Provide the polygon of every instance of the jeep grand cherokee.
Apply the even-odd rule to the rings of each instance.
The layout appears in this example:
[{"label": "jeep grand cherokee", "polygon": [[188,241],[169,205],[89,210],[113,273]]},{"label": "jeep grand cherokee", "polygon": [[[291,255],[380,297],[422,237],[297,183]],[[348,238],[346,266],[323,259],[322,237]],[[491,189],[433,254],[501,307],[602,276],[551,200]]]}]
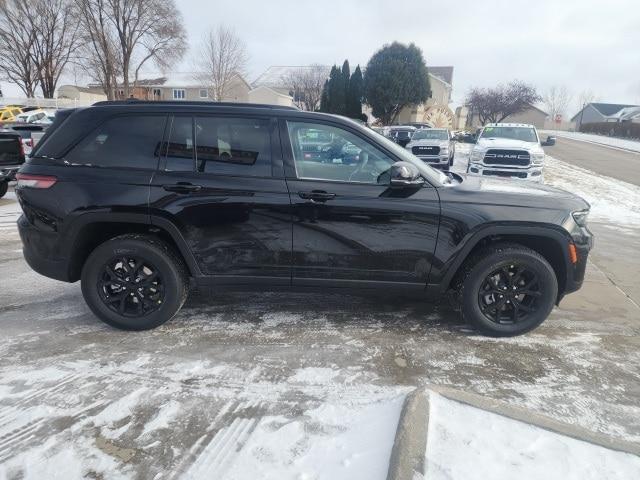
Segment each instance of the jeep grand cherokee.
[{"label": "jeep grand cherokee", "polygon": [[[499,179],[459,176],[434,170],[397,144],[350,120],[330,115],[262,105],[123,101],[102,103],[61,113],[20,171],[16,190],[23,212],[18,222],[26,260],[38,273],[66,282],[80,281],[84,298],[97,317],[118,328],[138,330],[156,327],[175,316],[185,301],[190,284],[242,289],[321,289],[325,291],[397,291],[431,301],[451,291],[459,301],[463,317],[484,333],[501,336],[523,333],[539,325],[564,295],[581,287],[592,237],[585,223],[589,204],[568,192],[541,185],[510,184]],[[330,161],[306,155],[306,143],[320,135],[351,149],[334,149]]]}]

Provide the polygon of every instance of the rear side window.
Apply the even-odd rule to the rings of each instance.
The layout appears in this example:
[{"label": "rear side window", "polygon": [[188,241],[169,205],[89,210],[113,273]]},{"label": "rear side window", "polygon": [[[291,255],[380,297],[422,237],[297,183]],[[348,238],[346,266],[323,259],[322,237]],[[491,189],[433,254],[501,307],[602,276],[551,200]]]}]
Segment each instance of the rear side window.
[{"label": "rear side window", "polygon": [[229,117],[208,117],[196,117],[195,122],[196,163],[198,172],[250,176],[271,176],[271,143],[269,123],[269,119],[260,119]]},{"label": "rear side window", "polygon": [[95,129],[64,157],[69,163],[103,167],[157,169],[157,161],[164,132],[165,116],[140,115],[139,116],[129,116],[115,117],[108,120]]},{"label": "rear side window", "polygon": [[167,145],[165,170],[170,171],[186,171],[193,172],[195,163],[193,133],[193,119],[190,115],[185,117],[174,117],[172,122]]}]

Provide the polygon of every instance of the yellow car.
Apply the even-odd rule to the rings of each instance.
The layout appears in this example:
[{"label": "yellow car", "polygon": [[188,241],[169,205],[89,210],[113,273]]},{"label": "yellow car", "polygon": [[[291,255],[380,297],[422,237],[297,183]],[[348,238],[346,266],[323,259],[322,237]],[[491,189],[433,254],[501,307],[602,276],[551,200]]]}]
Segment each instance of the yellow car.
[{"label": "yellow car", "polygon": [[0,107],[0,122],[5,122],[14,121],[16,116],[22,113],[22,109],[14,106],[7,106],[5,107]]}]

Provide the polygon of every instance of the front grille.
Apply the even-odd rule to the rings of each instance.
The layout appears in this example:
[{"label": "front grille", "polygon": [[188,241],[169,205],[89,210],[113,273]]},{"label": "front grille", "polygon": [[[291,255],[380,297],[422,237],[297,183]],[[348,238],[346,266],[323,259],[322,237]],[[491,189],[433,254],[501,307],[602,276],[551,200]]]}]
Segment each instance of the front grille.
[{"label": "front grille", "polygon": [[488,165],[499,165],[522,166],[528,166],[530,163],[530,154],[526,151],[518,150],[489,149],[484,157],[484,163]]},{"label": "front grille", "polygon": [[510,178],[514,177],[519,178],[527,178],[527,173],[525,172],[521,172],[513,171],[515,172],[501,171],[496,171],[484,170],[483,173],[484,176],[491,176],[508,177]]},{"label": "front grille", "polygon": [[440,151],[440,147],[436,146],[413,146],[412,149],[412,153],[415,155],[438,155]]}]

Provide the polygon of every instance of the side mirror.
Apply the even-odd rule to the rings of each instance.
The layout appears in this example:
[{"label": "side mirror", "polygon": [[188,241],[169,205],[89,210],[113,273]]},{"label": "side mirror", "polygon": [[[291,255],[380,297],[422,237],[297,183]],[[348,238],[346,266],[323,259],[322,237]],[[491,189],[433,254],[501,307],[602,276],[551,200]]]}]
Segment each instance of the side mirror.
[{"label": "side mirror", "polygon": [[393,164],[389,170],[390,176],[390,186],[394,188],[399,188],[418,187],[424,184],[424,180],[420,175],[418,168],[414,165],[408,162],[399,161]]},{"label": "side mirror", "polygon": [[546,140],[540,144],[543,146],[551,146],[555,145],[556,141],[556,137],[548,136]]}]

